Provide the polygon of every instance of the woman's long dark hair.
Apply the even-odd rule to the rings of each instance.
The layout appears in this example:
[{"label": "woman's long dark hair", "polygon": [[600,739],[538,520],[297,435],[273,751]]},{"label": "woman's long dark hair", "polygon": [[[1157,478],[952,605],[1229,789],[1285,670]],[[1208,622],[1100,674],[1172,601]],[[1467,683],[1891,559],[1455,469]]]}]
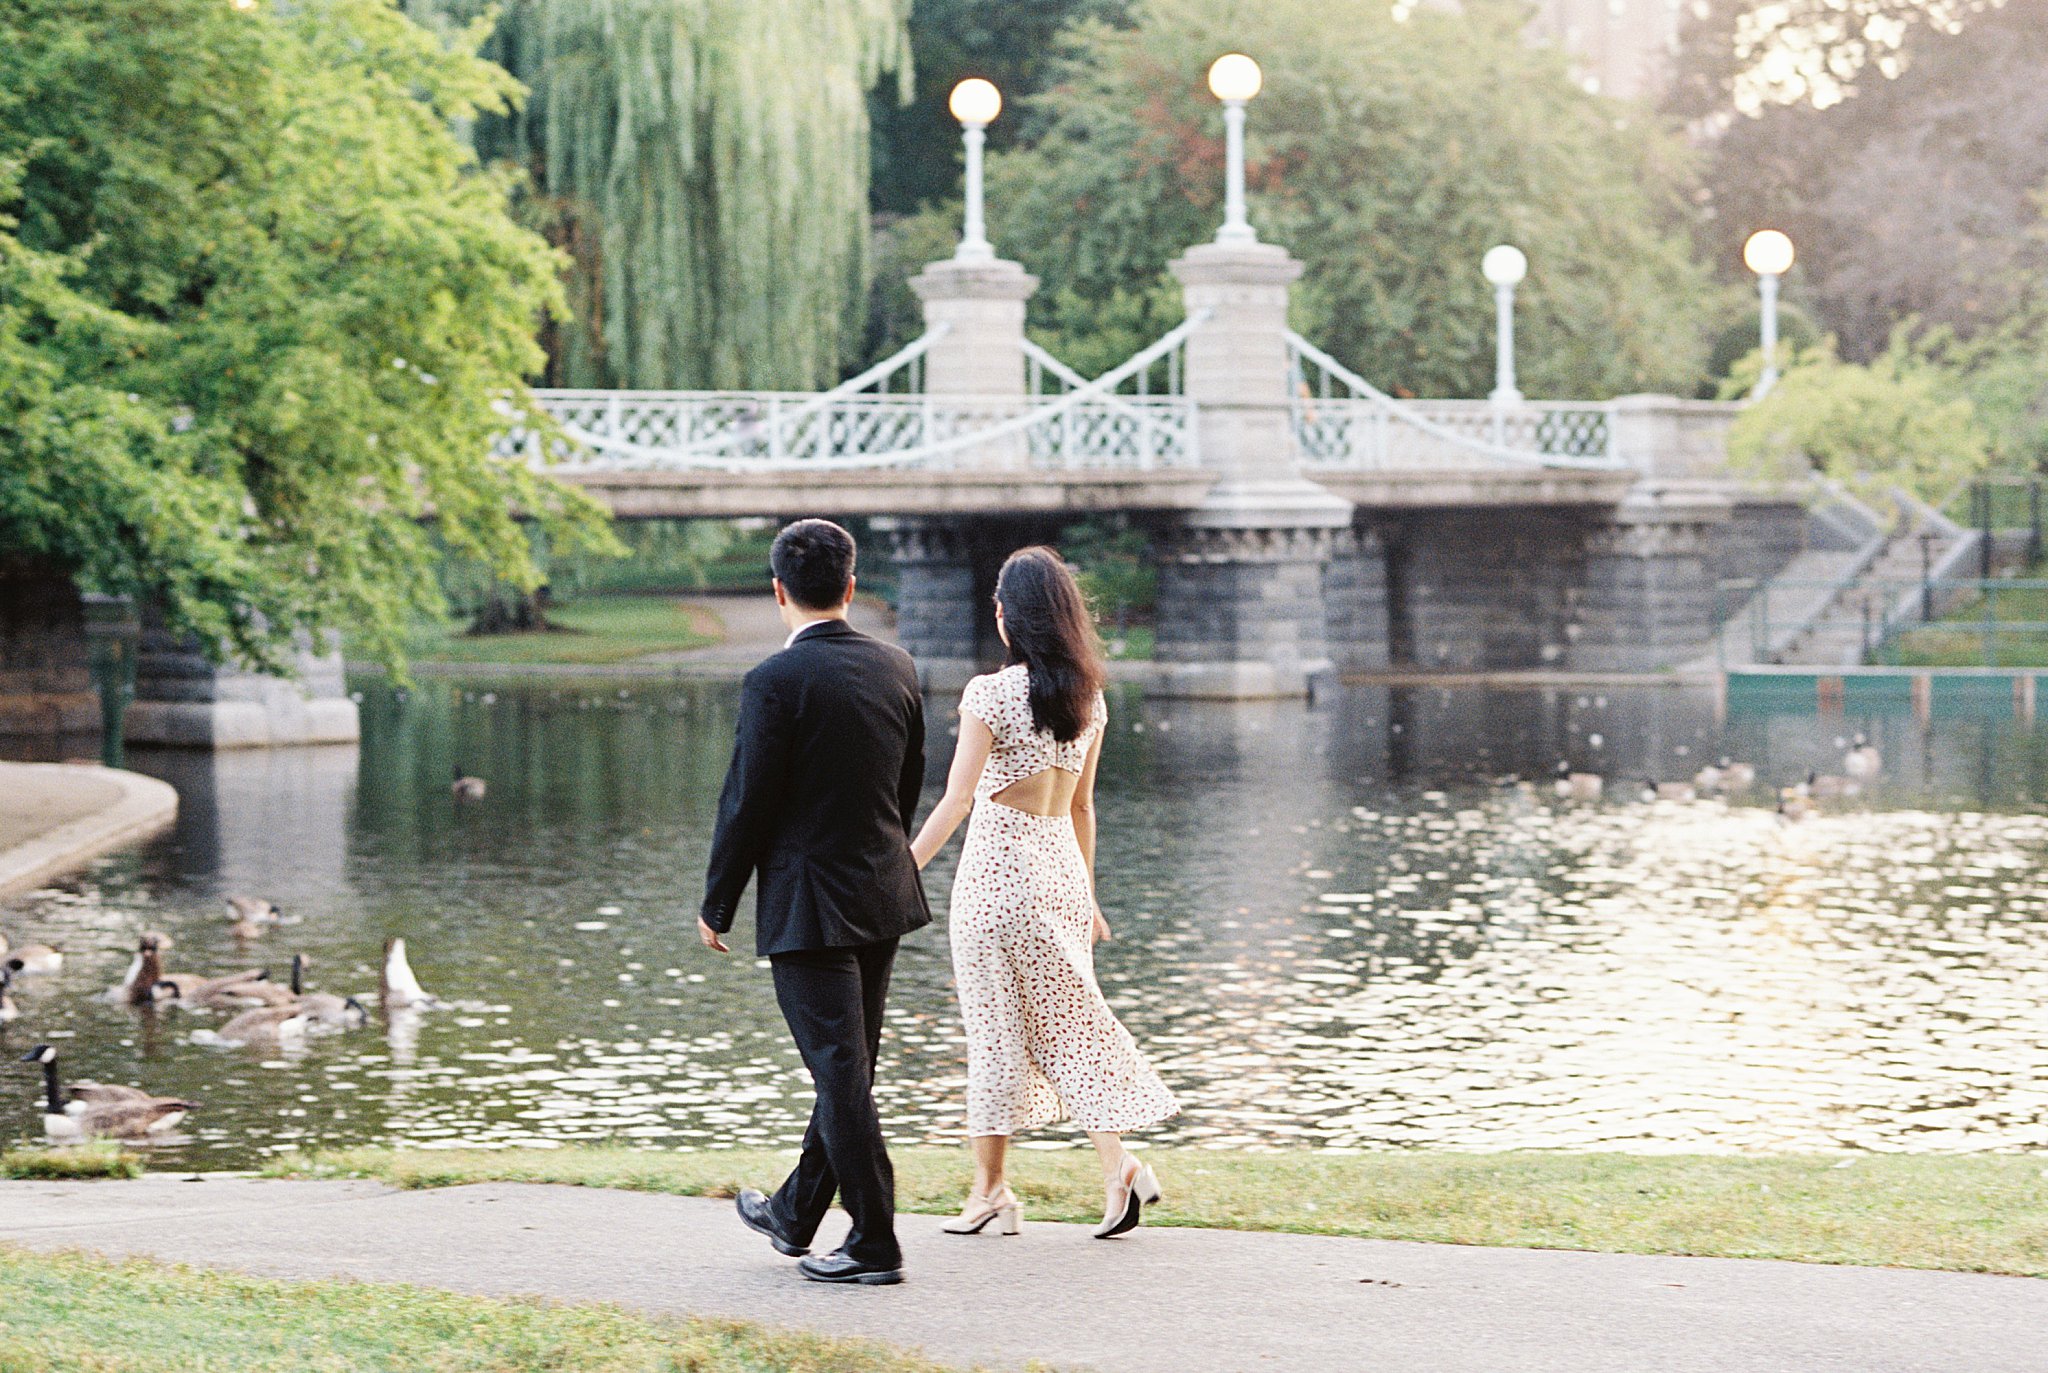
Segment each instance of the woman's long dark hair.
[{"label": "woman's long dark hair", "polygon": [[1080,736],[1090,722],[1095,697],[1107,680],[1102,653],[1089,608],[1072,571],[1052,548],[1033,545],[1016,551],[1007,559],[998,576],[996,596],[1002,610],[1009,643],[1007,663],[1025,665],[1029,680],[1029,702],[1036,727],[1050,731],[1057,741],[1068,742]]}]

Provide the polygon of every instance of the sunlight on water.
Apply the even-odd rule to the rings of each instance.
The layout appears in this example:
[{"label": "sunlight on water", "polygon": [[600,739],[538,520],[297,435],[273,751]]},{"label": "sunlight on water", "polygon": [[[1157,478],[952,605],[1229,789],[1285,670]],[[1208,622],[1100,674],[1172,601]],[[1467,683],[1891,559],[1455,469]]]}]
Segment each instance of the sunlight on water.
[{"label": "sunlight on water", "polygon": [[[1978,1150],[2048,1146],[2048,818],[2035,805],[2045,756],[2033,734],[2004,719],[1742,715],[1716,726],[1707,699],[1678,689],[1496,693],[1356,688],[1315,706],[1162,704],[1120,694],[1104,770],[1101,895],[1118,937],[1098,957],[1105,989],[1189,1109],[1159,1137],[1220,1147]],[[186,798],[174,835],[0,909],[0,930],[67,950],[61,974],[20,984],[23,1019],[0,1030],[9,1059],[45,1039],[61,1048],[66,1072],[200,1099],[172,1159],[231,1168],[292,1145],[359,1143],[542,1145],[589,1139],[700,1147],[795,1144],[810,1088],[775,1010],[765,968],[743,951],[719,960],[696,947],[693,912],[734,718],[731,685],[432,685],[405,697],[368,682],[363,748],[137,755]],[[374,994],[384,938],[403,933],[422,983],[451,1004],[286,1049],[226,1049],[193,1042],[221,1014],[132,1010],[100,1001],[145,928],[174,934],[169,969],[211,973],[309,955],[312,989]],[[941,924],[905,943],[885,1045],[881,1109],[895,1140],[958,1140],[965,1061]],[[1639,802],[1643,779],[1678,780],[1724,751],[1753,762],[1772,785],[1836,766],[1845,734],[1867,729],[1886,755],[1886,776],[1868,793],[1798,825],[1779,822],[1763,785],[1738,802]],[[236,945],[220,899],[233,891],[271,896],[289,921],[257,945]],[[19,1063],[0,1105],[0,1141],[37,1135],[34,1074]],[[1566,805],[1546,782],[1560,757],[1609,777],[1607,802]],[[936,703],[928,802],[945,773],[951,701]],[[490,781],[485,801],[458,808],[446,785],[455,764]],[[952,857],[928,874],[941,912]]]}]

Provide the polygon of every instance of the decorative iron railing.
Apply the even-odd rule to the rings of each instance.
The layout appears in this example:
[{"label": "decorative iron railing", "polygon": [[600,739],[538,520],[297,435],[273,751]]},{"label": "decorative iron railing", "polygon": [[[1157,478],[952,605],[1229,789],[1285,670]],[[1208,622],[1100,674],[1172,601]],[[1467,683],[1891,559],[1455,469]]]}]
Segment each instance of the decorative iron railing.
[{"label": "decorative iron railing", "polygon": [[[1087,398],[1056,407],[1015,400],[907,395],[855,395],[818,406],[815,397],[788,393],[694,393],[537,391],[535,397],[568,437],[555,443],[555,465],[571,470],[612,467],[660,470],[822,469],[917,464],[939,470],[1021,466],[1071,469],[1190,466],[1191,405],[1182,398]],[[538,431],[517,435],[526,452],[537,457]]]},{"label": "decorative iron railing", "polygon": [[1291,331],[1288,335],[1295,427],[1304,461],[1312,465],[1393,470],[1457,468],[1496,469],[1505,465],[1605,469],[1623,466],[1614,451],[1609,409],[1596,403],[1527,402],[1505,407],[1484,401],[1403,401],[1379,390]]},{"label": "decorative iron railing", "polygon": [[945,471],[1018,468],[1051,470],[1138,469],[1199,466],[1192,406],[1184,397],[1118,395],[1118,386],[1178,351],[1206,315],[1197,314],[1104,376],[1088,382],[1066,368],[1070,388],[1054,396],[1011,399],[898,394],[864,390],[909,366],[939,335],[939,331],[832,391],[816,395],[764,392],[535,391],[533,396],[557,426],[555,436],[532,424],[511,430],[504,449],[564,470],[812,471],[913,466]]}]

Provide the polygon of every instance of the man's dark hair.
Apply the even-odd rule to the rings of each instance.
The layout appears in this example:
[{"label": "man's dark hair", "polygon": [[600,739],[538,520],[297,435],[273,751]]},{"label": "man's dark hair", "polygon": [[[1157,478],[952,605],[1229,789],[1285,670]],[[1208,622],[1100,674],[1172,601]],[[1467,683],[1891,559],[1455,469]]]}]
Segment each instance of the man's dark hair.
[{"label": "man's dark hair", "polygon": [[769,554],[772,573],[795,603],[808,610],[832,610],[843,603],[848,582],[855,572],[856,544],[850,533],[835,523],[821,519],[805,519],[791,523],[778,533]]}]

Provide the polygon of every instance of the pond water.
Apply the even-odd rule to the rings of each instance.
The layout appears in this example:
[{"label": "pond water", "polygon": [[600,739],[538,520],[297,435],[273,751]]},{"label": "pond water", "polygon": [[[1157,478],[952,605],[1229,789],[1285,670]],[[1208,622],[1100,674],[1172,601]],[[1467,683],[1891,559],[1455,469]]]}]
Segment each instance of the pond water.
[{"label": "pond water", "polygon": [[[1313,705],[1160,703],[1118,692],[1102,778],[1101,896],[1118,937],[1099,953],[1105,989],[1188,1108],[1154,1137],[1196,1145],[1674,1150],[1982,1150],[2048,1146],[2047,740],[2005,716],[1742,714],[1717,724],[1710,695],[1678,688],[1498,691],[1350,686]],[[28,1046],[56,1043],[68,1075],[139,1084],[203,1101],[171,1158],[198,1167],[241,1167],[293,1145],[628,1142],[657,1146],[793,1145],[810,1092],[774,1007],[766,968],[744,952],[722,960],[697,948],[693,913],[734,719],[735,685],[719,683],[433,681],[405,694],[362,681],[365,739],[359,749],[136,753],[133,764],[177,784],[185,804],[175,833],[0,909],[0,930],[67,950],[62,973],[22,984],[23,1018],[1,1029],[0,1142],[40,1134]],[[211,972],[307,954],[314,988],[372,993],[383,939],[405,934],[422,981],[453,1007],[264,1054],[194,1043],[208,1016],[98,1002],[145,928],[173,933],[172,969]],[[880,1078],[886,1129],[899,1142],[959,1139],[965,1060],[941,923],[905,943]],[[1885,754],[1885,776],[1868,793],[1801,824],[1781,824],[1764,785],[1739,803],[1636,800],[1642,777],[1680,778],[1723,751],[1753,763],[1771,784],[1838,767],[1842,739],[1861,728]],[[272,897],[293,920],[258,945],[237,946],[220,903],[232,891]],[[1542,781],[1561,757],[1611,778],[1604,803],[1564,804]],[[952,699],[937,700],[927,802],[943,779]],[[447,784],[456,764],[490,782],[482,803],[457,808]],[[952,853],[928,877],[942,913]]]}]

